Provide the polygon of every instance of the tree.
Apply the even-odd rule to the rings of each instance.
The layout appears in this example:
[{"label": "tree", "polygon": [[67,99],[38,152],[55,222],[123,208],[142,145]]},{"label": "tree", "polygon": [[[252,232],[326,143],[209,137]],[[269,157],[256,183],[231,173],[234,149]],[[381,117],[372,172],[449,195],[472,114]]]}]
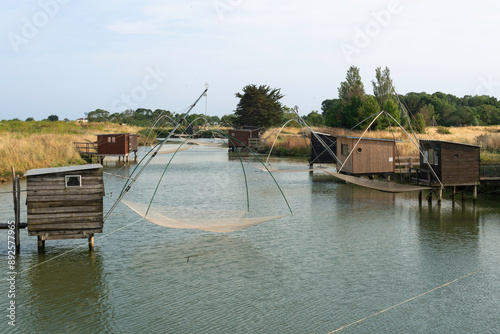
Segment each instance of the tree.
[{"label": "tree", "polygon": [[363,102],[360,97],[356,96],[352,96],[348,105],[343,106],[341,116],[342,114],[342,121],[341,126],[348,129],[354,128],[362,119],[360,116],[360,111],[364,110],[362,108]]},{"label": "tree", "polygon": [[313,126],[321,126],[325,124],[325,121],[323,116],[317,111],[312,111],[304,118],[308,125]]},{"label": "tree", "polygon": [[280,124],[283,118],[283,107],[279,100],[284,96],[280,93],[280,89],[272,88],[268,86],[264,85],[257,86],[252,84],[253,85],[248,85],[243,88],[243,94],[238,92],[234,95],[240,100],[234,113],[237,117],[237,121],[239,125],[248,125],[262,127],[267,127],[276,126]]},{"label": "tree", "polygon": [[346,77],[346,81],[341,82],[340,86],[338,89],[338,96],[342,101],[344,105],[351,104],[351,97],[357,97],[362,100],[364,100],[365,90],[360,75],[360,69],[354,66],[351,66],[348,71]]},{"label": "tree", "polygon": [[422,115],[427,126],[429,126],[434,125],[435,115],[435,110],[433,105],[432,104],[428,104],[419,109],[419,113],[422,114]]},{"label": "tree", "polygon": [[415,115],[414,130],[418,133],[425,133],[425,121],[422,115],[422,114],[419,113]]},{"label": "tree", "polygon": [[[366,97],[358,111],[358,118],[357,123],[371,116],[380,112],[380,107],[375,98],[374,96],[368,95]],[[363,121],[362,127],[365,128],[368,126],[373,119],[373,117],[369,119],[367,119],[364,123]],[[377,119],[377,123],[380,123],[380,117],[384,117],[382,116],[381,116]]]},{"label": "tree", "polygon": [[331,127],[342,127],[342,107],[340,99],[333,99],[331,100],[326,100],[322,102],[322,113],[324,120],[324,124]]},{"label": "tree", "polygon": [[56,115],[50,115],[49,117],[48,115],[48,120],[54,122],[59,120],[58,116]]},{"label": "tree", "polygon": [[105,110],[99,109],[94,110],[96,111],[92,111],[88,113],[87,118],[89,122],[104,122],[108,121],[109,117],[109,112]]},{"label": "tree", "polygon": [[386,100],[385,105],[384,103],[383,109],[386,113],[390,114],[394,120],[389,117],[389,121],[386,116],[382,116],[380,117],[385,117],[379,122],[378,126],[382,129],[385,128],[391,124],[395,125],[394,119],[395,120],[399,123],[401,123],[401,112],[398,106],[395,101],[391,98],[391,99]]},{"label": "tree", "polygon": [[29,122],[34,121],[34,118],[33,117],[29,117],[24,121]]},{"label": "tree", "polygon": [[235,126],[238,120],[237,116],[233,114],[229,114],[231,115],[223,115],[220,122],[222,126],[231,126],[229,127]]},{"label": "tree", "polygon": [[394,91],[393,84],[392,80],[390,76],[390,71],[387,67],[382,71],[380,66],[376,70],[376,76],[375,80],[372,80],[373,90],[375,98],[379,104],[382,109],[386,101],[394,95]]},{"label": "tree", "polygon": [[346,81],[341,82],[340,86],[338,89],[339,98],[341,102],[340,115],[341,122],[339,125],[346,128],[353,128],[361,119],[359,115],[360,109],[365,98],[364,86],[361,79],[359,68],[351,66],[348,71],[346,77]]}]

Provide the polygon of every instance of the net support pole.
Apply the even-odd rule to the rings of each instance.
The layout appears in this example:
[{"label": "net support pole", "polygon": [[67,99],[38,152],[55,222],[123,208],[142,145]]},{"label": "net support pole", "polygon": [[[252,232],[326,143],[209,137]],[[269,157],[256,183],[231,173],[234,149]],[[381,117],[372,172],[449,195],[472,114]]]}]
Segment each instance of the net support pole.
[{"label": "net support pole", "polygon": [[156,148],[155,152],[151,156],[145,163],[143,167],[137,173],[134,178],[131,178],[130,182],[126,183],[119,197],[107,213],[103,219],[103,223],[109,218],[111,214],[126,194],[131,188],[138,178],[149,164],[151,161],[157,154],[164,144],[168,141],[179,126],[186,118],[190,111],[194,108],[201,98],[205,95],[208,90],[208,86],[194,103],[190,107],[184,115],[183,119],[173,128],[169,134]]}]

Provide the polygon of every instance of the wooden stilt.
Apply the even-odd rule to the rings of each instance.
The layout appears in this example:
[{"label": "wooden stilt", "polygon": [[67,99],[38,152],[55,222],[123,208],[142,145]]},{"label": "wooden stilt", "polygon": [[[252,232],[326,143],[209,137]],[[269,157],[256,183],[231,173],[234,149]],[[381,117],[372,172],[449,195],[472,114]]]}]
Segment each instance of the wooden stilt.
[{"label": "wooden stilt", "polygon": [[15,175],[15,170],[12,166],[13,187],[13,192],[14,214],[14,234],[16,253],[20,253],[20,187],[19,176]]},{"label": "wooden stilt", "polygon": [[42,238],[44,237],[38,236],[38,248],[39,250],[43,250],[45,247],[45,240]]},{"label": "wooden stilt", "polygon": [[442,199],[442,196],[443,190],[444,189],[440,188],[438,194],[438,203],[441,203]]},{"label": "wooden stilt", "polygon": [[90,234],[92,235],[89,235],[88,239],[89,245],[89,249],[92,250],[94,249],[94,234]]},{"label": "wooden stilt", "polygon": [[420,189],[418,198],[419,200],[419,205],[423,204],[422,203],[423,191],[421,190]]},{"label": "wooden stilt", "polygon": [[476,202],[477,200],[477,185],[474,185],[473,194],[473,202]]},{"label": "wooden stilt", "polygon": [[20,214],[21,196],[21,192],[19,176],[17,174],[16,177],[16,193],[17,201],[16,199],[17,205],[16,209],[15,234],[16,252],[19,253],[20,251]]}]

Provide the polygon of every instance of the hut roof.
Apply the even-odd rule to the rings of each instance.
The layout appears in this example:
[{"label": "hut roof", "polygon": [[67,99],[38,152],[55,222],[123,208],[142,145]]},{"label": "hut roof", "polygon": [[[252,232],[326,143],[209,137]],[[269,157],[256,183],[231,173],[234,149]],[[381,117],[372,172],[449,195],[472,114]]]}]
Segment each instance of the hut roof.
[{"label": "hut roof", "polygon": [[453,142],[449,141],[438,140],[424,139],[420,139],[421,142],[436,142],[452,144],[459,145],[467,146],[476,147],[480,148],[481,146],[480,145],[476,145],[464,143]]},{"label": "hut roof", "polygon": [[53,167],[49,168],[33,169],[27,171],[24,175],[25,176],[29,176],[40,175],[58,173],[72,172],[76,171],[85,170],[97,169],[102,168],[102,164],[89,164],[85,165],[70,166],[64,167]]},{"label": "hut roof", "polygon": [[[367,140],[380,141],[397,142],[402,142],[402,140],[390,139],[379,138],[361,137],[361,140]],[[340,138],[356,139],[360,139],[360,137],[350,136],[336,136]]]}]

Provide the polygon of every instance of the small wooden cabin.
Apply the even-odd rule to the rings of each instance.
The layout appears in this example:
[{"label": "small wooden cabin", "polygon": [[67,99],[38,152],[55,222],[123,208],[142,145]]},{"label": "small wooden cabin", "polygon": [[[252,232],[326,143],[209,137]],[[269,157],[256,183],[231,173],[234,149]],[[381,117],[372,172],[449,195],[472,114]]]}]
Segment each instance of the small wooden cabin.
[{"label": "small wooden cabin", "polygon": [[123,157],[128,159],[129,154],[134,152],[137,157],[138,143],[138,134],[122,133],[116,134],[97,134],[97,156],[103,159],[107,156],[114,156]]},{"label": "small wooden cabin", "polygon": [[455,186],[478,185],[480,182],[480,146],[436,140],[419,140],[421,153],[420,158],[420,171],[430,173],[431,180],[436,180],[434,175],[429,169],[428,162],[444,186]]},{"label": "small wooden cabin", "polygon": [[[396,140],[386,139],[366,138],[352,137],[337,137],[337,155],[340,164],[336,166],[339,170],[341,165],[344,165],[340,172],[351,175],[382,175],[393,174],[395,170]],[[352,154],[349,153],[355,148]]]},{"label": "small wooden cabin", "polygon": [[336,163],[336,160],[325,147],[324,144],[326,144],[331,151],[337,156],[337,144],[336,146],[337,136],[316,132],[313,134],[311,134],[310,149],[311,147],[309,161],[311,165],[315,163]]},{"label": "small wooden cabin", "polygon": [[104,188],[102,167],[99,163],[86,165],[54,168],[33,169],[26,172],[27,182],[27,226],[29,235],[38,237],[39,247],[43,247],[45,240],[88,238],[90,243],[93,247],[93,234],[103,232],[103,204]]},{"label": "small wooden cabin", "polygon": [[258,139],[260,136],[259,129],[229,129],[228,132],[228,145],[229,149],[234,151],[235,148],[239,148],[250,147],[252,139]]}]

